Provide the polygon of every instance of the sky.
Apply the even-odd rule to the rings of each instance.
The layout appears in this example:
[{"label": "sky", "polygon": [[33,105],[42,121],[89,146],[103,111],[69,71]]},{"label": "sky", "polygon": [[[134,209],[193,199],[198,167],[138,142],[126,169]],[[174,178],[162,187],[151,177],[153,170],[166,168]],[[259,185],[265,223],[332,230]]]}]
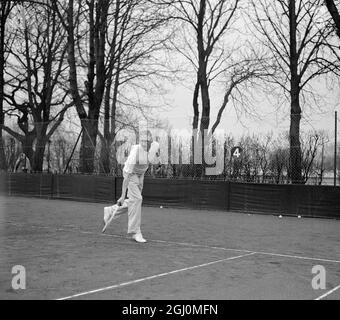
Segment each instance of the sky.
[{"label": "sky", "polygon": [[[231,103],[229,102],[223,114],[221,122],[218,128],[226,131],[234,136],[239,137],[243,135],[264,135],[268,133],[275,134],[289,130],[289,116],[290,110],[288,101],[281,110],[277,110],[275,106],[266,101],[265,93],[258,93],[256,94],[261,98],[259,104],[255,104],[259,113],[256,117],[245,114],[237,115]],[[340,88],[339,91],[325,91],[324,96],[328,103],[312,110],[306,109],[303,113],[303,117],[301,123],[301,131],[327,130],[332,136],[334,133],[334,112],[338,109],[338,119],[340,119]],[[179,84],[173,87],[168,96],[173,105],[168,110],[160,112],[159,116],[164,119],[168,119],[169,123],[176,128],[191,128],[192,118],[193,113],[192,106],[192,90]],[[218,110],[222,100],[222,93],[218,94],[217,90],[213,90],[211,97],[211,124],[215,121]]]}]

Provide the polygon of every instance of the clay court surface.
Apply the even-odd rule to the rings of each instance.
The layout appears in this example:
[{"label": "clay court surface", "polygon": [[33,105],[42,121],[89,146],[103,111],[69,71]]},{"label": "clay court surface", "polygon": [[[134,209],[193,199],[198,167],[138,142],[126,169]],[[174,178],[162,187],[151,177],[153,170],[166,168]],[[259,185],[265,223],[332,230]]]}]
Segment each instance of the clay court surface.
[{"label": "clay court surface", "polygon": [[[340,300],[340,220],[290,217],[279,218],[271,215],[260,215],[215,211],[144,207],[142,213],[142,231],[148,243],[139,245],[126,236],[127,216],[113,221],[105,233],[101,234],[103,207],[110,204],[18,197],[0,197],[0,299],[85,299],[142,300],[215,299],[219,300],[240,299],[321,299]],[[11,271],[14,265],[23,265],[26,271],[26,290],[13,290],[11,284],[13,275]],[[326,288],[315,290],[312,286],[312,267],[320,264],[326,269]]]}]

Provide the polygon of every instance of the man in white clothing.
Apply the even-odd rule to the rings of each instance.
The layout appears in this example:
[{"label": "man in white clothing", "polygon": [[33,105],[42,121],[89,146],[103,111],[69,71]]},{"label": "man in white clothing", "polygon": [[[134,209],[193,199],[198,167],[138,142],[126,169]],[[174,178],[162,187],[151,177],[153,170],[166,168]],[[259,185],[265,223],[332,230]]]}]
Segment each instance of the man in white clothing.
[{"label": "man in white clothing", "polygon": [[[149,163],[159,163],[159,159],[158,155],[159,149],[159,144],[152,141],[152,137],[149,131],[143,136],[143,134],[139,140],[139,144],[132,146],[128,157],[124,165],[123,172],[122,194],[115,205],[104,208],[104,226],[102,232],[104,232],[112,220],[128,212],[128,234],[131,234],[134,240],[142,243],[147,241],[142,237],[141,226],[142,193],[144,180],[144,175],[148,168]],[[127,194],[128,199],[126,199],[126,190]]]}]

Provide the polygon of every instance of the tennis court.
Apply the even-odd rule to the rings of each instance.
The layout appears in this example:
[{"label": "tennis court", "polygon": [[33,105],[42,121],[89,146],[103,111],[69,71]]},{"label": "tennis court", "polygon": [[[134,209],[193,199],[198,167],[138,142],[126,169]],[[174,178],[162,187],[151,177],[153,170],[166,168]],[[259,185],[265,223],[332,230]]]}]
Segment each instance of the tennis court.
[{"label": "tennis court", "polygon": [[[96,203],[9,196],[0,199],[0,299],[124,299],[128,300],[167,299],[216,299],[220,300],[239,299],[323,299],[340,300],[340,220],[332,219],[285,217],[280,219],[275,215],[246,214],[211,210],[175,209],[143,206],[142,231],[149,243],[139,244],[126,237],[127,216],[114,221],[107,230],[105,234],[101,234],[103,207],[110,203]],[[12,267],[16,265],[24,266],[26,271],[26,289],[12,290]],[[313,289],[312,284],[313,277],[312,268],[317,265],[324,266],[326,273],[326,289]]]}]

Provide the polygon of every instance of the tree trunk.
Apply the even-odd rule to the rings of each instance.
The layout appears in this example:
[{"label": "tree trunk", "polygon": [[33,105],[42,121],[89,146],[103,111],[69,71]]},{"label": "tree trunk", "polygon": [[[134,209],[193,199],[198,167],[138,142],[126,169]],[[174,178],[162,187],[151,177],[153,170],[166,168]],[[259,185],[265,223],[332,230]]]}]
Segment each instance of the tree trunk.
[{"label": "tree trunk", "polygon": [[88,173],[90,174],[94,172],[95,151],[96,147],[96,141],[98,130],[98,121],[95,119],[89,119],[82,121],[82,125],[83,131],[81,140],[79,169],[81,173]]},{"label": "tree trunk", "polygon": [[[5,146],[2,133],[2,127],[4,124],[4,118],[2,109],[2,105],[0,107],[0,171],[5,171],[7,170],[7,166],[5,152]],[[0,102],[1,105],[2,103],[3,102]]]},{"label": "tree trunk", "polygon": [[[118,97],[118,90],[120,83],[120,58],[119,56],[118,62],[118,66],[116,72],[114,85],[114,89],[112,102],[111,107],[111,115],[110,119],[111,123],[110,133],[109,148],[115,140],[116,132],[116,116]],[[114,168],[114,174],[118,176],[118,162],[116,156],[116,152],[113,153],[113,154],[111,166]]]},{"label": "tree trunk", "polygon": [[198,98],[200,85],[199,84],[199,76],[197,76],[197,83],[196,81],[193,97],[193,108],[194,114],[192,128],[193,126],[193,130],[197,129],[198,128],[199,118],[199,109]]},{"label": "tree trunk", "polygon": [[[106,74],[105,65],[105,44],[107,16],[109,4],[109,0],[95,1],[88,1],[90,22],[89,33],[89,56],[90,60],[88,65],[87,84],[88,108],[88,115],[80,99],[77,82],[77,73],[74,46],[75,48],[73,25],[73,0],[70,0],[68,11],[68,59],[70,67],[70,83],[71,91],[81,123],[83,130],[80,153],[80,173],[93,173],[94,169],[96,142],[98,131],[98,125],[99,113],[105,89]],[[100,164],[103,170],[102,162],[100,160]]]},{"label": "tree trunk", "polygon": [[300,131],[301,109],[299,103],[299,95],[296,90],[292,90],[291,95],[291,116],[289,136],[290,144],[290,165],[291,177],[292,183],[302,183],[302,175],[301,150],[300,135]]},{"label": "tree trunk", "polygon": [[26,136],[25,136],[23,140],[21,141],[22,145],[22,150],[23,152],[29,160],[30,161],[31,171],[32,169],[32,165],[34,161],[34,157],[33,142],[35,138],[35,136],[34,134],[30,134]]},{"label": "tree trunk", "polygon": [[31,163],[31,167],[33,172],[41,172],[43,171],[43,167],[45,148],[45,139],[38,139],[37,142],[35,150],[33,153],[33,160]]},{"label": "tree trunk", "polygon": [[200,127],[202,134],[204,134],[204,130],[208,130],[210,122],[210,104],[209,89],[207,80],[207,76],[205,68],[204,69],[201,81],[201,89],[202,109],[201,122]]},{"label": "tree trunk", "polygon": [[197,79],[193,95],[193,111],[194,113],[192,126],[193,130],[192,139],[192,146],[191,150],[192,150],[193,171],[193,177],[197,177],[201,175],[200,169],[201,165],[197,163],[197,157],[195,157],[195,153],[200,152],[200,150],[196,150],[198,146],[197,142],[199,138],[195,136],[197,133],[198,126],[199,122],[199,105],[198,100],[200,85],[199,79],[199,75],[197,72]]},{"label": "tree trunk", "polygon": [[111,77],[109,77],[106,87],[106,89],[104,101],[104,134],[101,140],[101,148],[100,157],[102,165],[100,172],[108,174],[110,171],[110,154],[109,149],[111,144],[110,141],[110,94],[111,90],[110,89],[112,84]]},{"label": "tree trunk", "polygon": [[36,143],[35,150],[33,153],[33,162],[31,162],[32,170],[32,171],[37,172],[42,172],[43,170],[44,156],[46,147],[46,143],[49,139],[46,134],[47,133],[48,123],[47,121],[43,122],[39,121],[42,120],[38,118],[39,122],[35,124],[36,139]]},{"label": "tree trunk", "polygon": [[7,170],[6,158],[5,155],[4,148],[4,144],[2,132],[2,128],[4,124],[4,112],[3,108],[4,94],[4,68],[5,62],[4,49],[5,27],[5,23],[4,18],[2,18],[0,24],[1,22],[0,29],[0,171],[3,170]]},{"label": "tree trunk", "polygon": [[299,100],[300,89],[299,85],[300,81],[300,77],[298,74],[298,57],[297,50],[296,29],[297,25],[295,7],[295,0],[290,0],[289,5],[290,27],[290,70],[291,74],[290,85],[291,111],[291,116],[289,136],[290,142],[290,163],[291,179],[292,183],[301,183],[302,181],[301,147],[300,142],[300,130],[301,110]]},{"label": "tree trunk", "polygon": [[[69,75],[70,90],[81,124],[83,130],[80,150],[79,169],[81,173],[92,173],[94,170],[94,158],[96,141],[98,122],[98,117],[94,117],[90,115],[97,106],[93,103],[89,103],[89,116],[86,112],[78,90],[78,86],[77,71],[75,53],[74,27],[73,16],[74,12],[73,10],[74,0],[69,0],[68,9],[68,24],[67,28],[68,36],[68,53]],[[93,66],[89,64],[88,80],[87,87],[89,101],[93,98],[93,86],[91,76]],[[91,52],[90,58],[92,57],[93,52]]]},{"label": "tree trunk", "polygon": [[200,124],[200,131],[202,138],[202,164],[201,168],[202,168],[201,176],[203,177],[205,174],[206,169],[207,165],[205,161],[205,157],[204,155],[208,145],[209,141],[210,140],[208,131],[209,127],[210,119],[210,105],[209,90],[207,80],[206,68],[204,66],[203,71],[201,75],[201,94],[202,108],[202,112]]}]

